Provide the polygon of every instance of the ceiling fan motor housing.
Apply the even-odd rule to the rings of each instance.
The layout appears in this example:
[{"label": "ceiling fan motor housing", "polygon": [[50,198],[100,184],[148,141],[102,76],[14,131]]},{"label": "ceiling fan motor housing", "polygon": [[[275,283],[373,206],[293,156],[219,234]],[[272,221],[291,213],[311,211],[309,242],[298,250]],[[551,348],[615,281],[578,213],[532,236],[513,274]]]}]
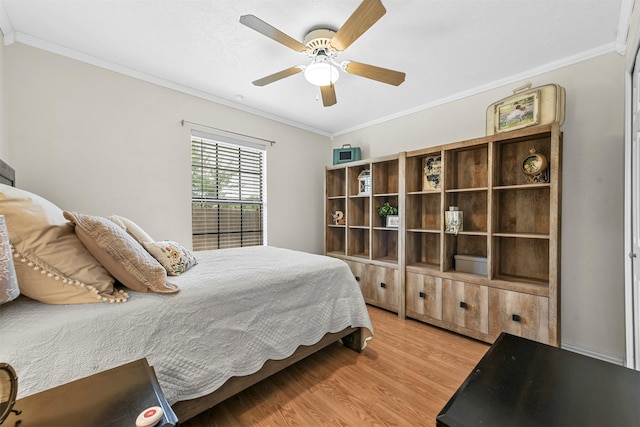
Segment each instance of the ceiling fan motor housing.
[{"label": "ceiling fan motor housing", "polygon": [[336,32],[329,29],[317,29],[309,32],[305,37],[303,42],[306,47],[307,45],[307,53],[310,57],[314,57],[319,51],[325,51],[327,55],[336,51],[331,45],[331,41]]}]

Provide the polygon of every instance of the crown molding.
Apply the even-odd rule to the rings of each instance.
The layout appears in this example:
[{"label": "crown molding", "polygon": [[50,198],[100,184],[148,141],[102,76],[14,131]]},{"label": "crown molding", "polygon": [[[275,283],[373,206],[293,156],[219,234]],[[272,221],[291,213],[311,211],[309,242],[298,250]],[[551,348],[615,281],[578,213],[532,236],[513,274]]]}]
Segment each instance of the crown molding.
[{"label": "crown molding", "polygon": [[[514,75],[482,85],[415,107],[356,126],[332,133],[304,125],[264,111],[254,108],[189,87],[117,64],[25,34],[11,29],[12,39],[11,43],[7,43],[7,38],[5,34],[5,45],[17,42],[125,75],[216,103],[290,126],[326,137],[332,140],[336,137],[436,107],[507,85],[511,84],[603,55],[617,51],[617,42],[613,42],[560,60],[548,63],[519,74]],[[4,9],[0,0],[0,28],[4,23],[2,16]],[[625,4],[635,0],[623,0]]]},{"label": "crown molding", "polygon": [[618,25],[616,41],[615,43],[616,47],[616,52],[621,55],[625,55],[632,16],[635,0],[622,0]]},{"label": "crown molding", "polygon": [[78,51],[40,39],[24,33],[18,32],[14,32],[16,42],[43,50],[98,67],[160,86],[203,99],[222,105],[281,123],[317,134],[323,136],[330,137],[330,133],[322,130],[307,126],[301,124],[261,110],[254,108],[193,88],[161,78]]},{"label": "crown molding", "polygon": [[15,33],[8,16],[5,9],[3,2],[0,0],[0,32],[2,32],[5,46],[12,45],[15,41]]},{"label": "crown molding", "polygon": [[466,90],[444,98],[390,115],[358,126],[334,133],[330,136],[335,137],[353,132],[389,121],[413,114],[478,94],[507,85],[522,81],[539,75],[607,54],[615,51],[615,44],[613,42],[560,60],[548,63],[519,74],[514,75]]}]

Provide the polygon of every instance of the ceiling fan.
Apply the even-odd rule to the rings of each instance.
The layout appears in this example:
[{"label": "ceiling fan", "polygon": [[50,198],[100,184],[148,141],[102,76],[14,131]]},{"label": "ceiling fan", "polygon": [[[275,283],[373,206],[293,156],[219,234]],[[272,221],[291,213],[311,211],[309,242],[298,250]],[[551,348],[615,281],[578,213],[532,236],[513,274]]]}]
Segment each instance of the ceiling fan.
[{"label": "ceiling fan", "polygon": [[243,15],[240,19],[241,23],[291,49],[305,54],[311,59],[311,63],[307,65],[298,65],[275,73],[252,82],[257,86],[263,86],[304,71],[305,80],[320,87],[324,107],[332,106],[337,102],[334,85],[340,76],[339,69],[345,72],[396,86],[400,85],[405,79],[405,73],[375,66],[351,61],[337,62],[338,56],[385,14],[386,10],[380,0],[364,0],[337,32],[330,29],[317,29],[309,32],[302,43],[296,40],[253,15]]}]

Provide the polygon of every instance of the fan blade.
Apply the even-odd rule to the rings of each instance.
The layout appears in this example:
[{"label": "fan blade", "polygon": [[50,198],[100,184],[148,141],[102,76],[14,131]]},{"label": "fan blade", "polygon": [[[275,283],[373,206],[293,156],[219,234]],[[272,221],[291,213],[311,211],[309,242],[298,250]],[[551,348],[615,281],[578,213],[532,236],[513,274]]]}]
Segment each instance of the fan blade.
[{"label": "fan blade", "polygon": [[321,86],[320,88],[324,107],[328,107],[336,104],[337,102],[335,90],[335,87],[333,84],[326,86]]},{"label": "fan blade", "polygon": [[382,4],[380,0],[364,0],[360,5],[347,20],[334,36],[331,41],[332,47],[339,51],[345,50],[386,13],[386,9]]},{"label": "fan blade", "polygon": [[253,15],[244,15],[240,17],[240,23],[241,23],[266,36],[298,52],[304,52],[308,49],[305,45],[284,33]]},{"label": "fan blade", "polygon": [[346,72],[392,85],[397,86],[404,82],[405,78],[405,73],[375,66],[351,61],[348,61],[344,69]]},{"label": "fan blade", "polygon": [[302,72],[303,68],[299,66],[295,66],[278,72],[255,81],[252,83],[256,86],[264,86],[279,80],[296,74]]}]

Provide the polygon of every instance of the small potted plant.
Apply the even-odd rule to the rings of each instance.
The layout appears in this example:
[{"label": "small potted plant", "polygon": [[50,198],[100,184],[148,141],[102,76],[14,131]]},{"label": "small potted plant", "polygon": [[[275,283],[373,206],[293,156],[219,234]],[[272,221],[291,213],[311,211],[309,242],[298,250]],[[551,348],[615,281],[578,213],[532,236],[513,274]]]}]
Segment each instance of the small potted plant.
[{"label": "small potted plant", "polygon": [[387,201],[381,206],[376,206],[377,211],[379,215],[383,218],[383,226],[388,227],[398,227],[399,223],[398,208],[392,205]]}]

